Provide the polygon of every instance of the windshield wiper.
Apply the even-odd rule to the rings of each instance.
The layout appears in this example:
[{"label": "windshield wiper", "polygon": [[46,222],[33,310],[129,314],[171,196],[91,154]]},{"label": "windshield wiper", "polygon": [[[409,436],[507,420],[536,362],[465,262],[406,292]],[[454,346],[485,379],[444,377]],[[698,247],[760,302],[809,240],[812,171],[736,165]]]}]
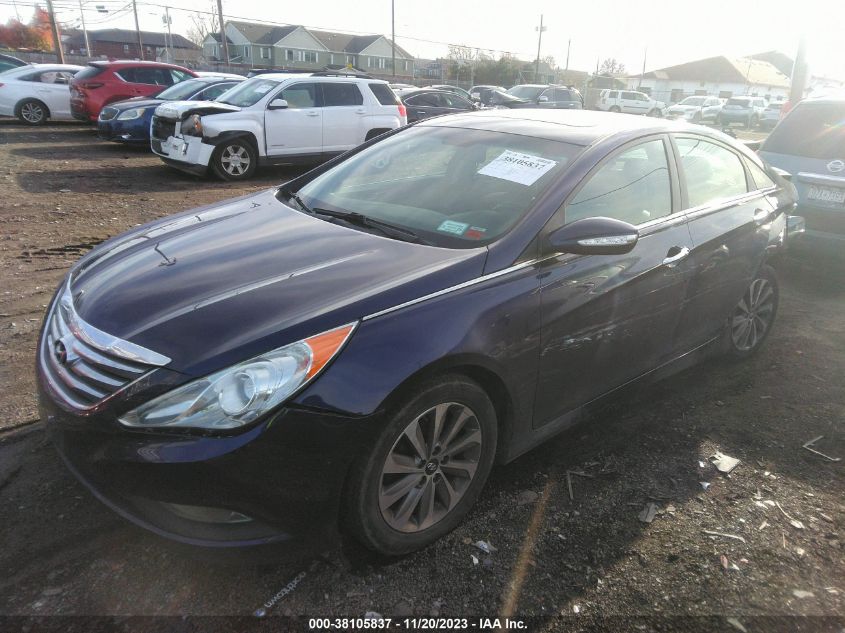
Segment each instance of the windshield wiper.
[{"label": "windshield wiper", "polygon": [[314,207],[310,212],[314,214],[327,216],[341,220],[350,224],[377,230],[386,236],[405,241],[428,245],[432,245],[432,243],[426,240],[414,232],[410,230],[385,221],[369,217],[357,212],[349,212],[337,211]]},{"label": "windshield wiper", "polygon": [[285,191],[289,198],[296,202],[300,206],[302,210],[308,213],[314,213],[304,202],[296,192],[289,191]]}]

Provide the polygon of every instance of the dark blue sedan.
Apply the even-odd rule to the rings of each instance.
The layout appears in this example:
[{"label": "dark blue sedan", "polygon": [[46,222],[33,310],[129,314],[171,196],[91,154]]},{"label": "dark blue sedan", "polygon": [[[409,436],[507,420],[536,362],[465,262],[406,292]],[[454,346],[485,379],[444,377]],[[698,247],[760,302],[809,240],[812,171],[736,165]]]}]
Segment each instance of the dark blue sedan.
[{"label": "dark blue sedan", "polygon": [[206,76],[187,80],[176,84],[151,97],[139,97],[109,104],[101,110],[97,123],[98,138],[121,143],[142,144],[149,144],[151,120],[156,107],[165,101],[212,101],[242,80],[229,77]]},{"label": "dark blue sedan", "polygon": [[484,111],[434,118],[387,133],[281,186],[160,220],[103,243],[74,265],[50,304],[38,346],[39,405],[49,433],[70,469],[104,502],[137,524],[183,542],[219,547],[319,540],[345,530],[375,551],[397,555],[419,549],[454,529],[475,503],[494,464],[510,461],[572,424],[620,387],[671,373],[715,352],[745,358],[758,351],[772,329],[778,305],[778,281],[767,261],[783,248],[796,190],[756,156],[724,134],[696,125],[594,111],[525,109]]}]

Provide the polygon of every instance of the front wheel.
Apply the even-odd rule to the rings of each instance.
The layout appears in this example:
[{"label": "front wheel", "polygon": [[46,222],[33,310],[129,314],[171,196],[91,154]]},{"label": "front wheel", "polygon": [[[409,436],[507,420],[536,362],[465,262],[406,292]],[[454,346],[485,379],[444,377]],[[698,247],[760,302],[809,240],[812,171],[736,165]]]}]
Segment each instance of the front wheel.
[{"label": "front wheel", "polygon": [[609,108],[609,111],[615,113],[620,113],[621,111],[620,107],[618,106],[613,106]]},{"label": "front wheel", "polygon": [[358,458],[349,480],[346,507],[350,530],[367,547],[385,555],[401,555],[417,550],[435,541],[455,528],[477,500],[492,467],[497,445],[497,422],[495,409],[485,391],[476,383],[462,376],[454,375],[428,382],[413,392],[391,418],[368,452]]},{"label": "front wheel", "polygon": [[20,121],[29,125],[41,125],[45,123],[48,117],[47,107],[41,102],[34,99],[28,99],[19,104],[17,108],[17,116]]},{"label": "front wheel", "polygon": [[257,167],[258,158],[257,153],[252,143],[244,139],[235,139],[224,142],[217,148],[212,156],[212,168],[215,174],[222,179],[230,181],[248,179],[253,175]]},{"label": "front wheel", "polygon": [[729,326],[729,350],[732,356],[742,359],[752,355],[760,348],[771,330],[776,316],[779,300],[779,286],[775,271],[771,266],[764,265],[756,275],[733,312]]},{"label": "front wheel", "polygon": [[652,108],[647,114],[647,116],[656,118],[660,116],[660,110],[656,108]]}]

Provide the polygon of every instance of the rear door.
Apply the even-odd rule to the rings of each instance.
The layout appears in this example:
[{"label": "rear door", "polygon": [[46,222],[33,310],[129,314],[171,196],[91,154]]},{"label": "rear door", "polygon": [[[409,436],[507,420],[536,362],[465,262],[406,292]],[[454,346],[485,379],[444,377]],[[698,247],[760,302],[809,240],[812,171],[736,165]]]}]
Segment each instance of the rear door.
[{"label": "rear door", "polygon": [[614,152],[588,175],[549,223],[548,231],[582,218],[602,216],[615,218],[637,225],[641,237],[633,250],[624,255],[580,256],[563,253],[544,262],[541,278],[542,325],[539,381],[537,385],[534,426],[542,426],[585,403],[662,364],[673,354],[675,333],[689,277],[687,256],[692,246],[685,215],[680,210],[678,187],[668,139],[660,135],[633,142]]},{"label": "rear door", "polygon": [[322,134],[323,151],[327,153],[343,152],[356,146],[364,141],[364,122],[367,111],[364,105],[364,99],[358,85],[353,82],[332,82],[321,83],[323,94],[323,104],[322,115],[323,119]]},{"label": "rear door", "polygon": [[744,161],[731,147],[715,140],[691,134],[674,136],[681,182],[682,201],[687,215],[694,248],[692,254],[693,277],[681,318],[679,334],[683,351],[689,350],[721,334],[763,259],[769,240],[769,223],[773,218],[776,205],[772,187],[758,187],[746,169]]},{"label": "rear door", "polygon": [[37,96],[41,100],[47,105],[52,117],[59,117],[66,118],[70,116],[70,94],[68,85],[73,75],[72,71],[50,70],[41,73],[32,79]]},{"label": "rear door", "polygon": [[317,83],[308,81],[289,84],[273,98],[287,100],[288,108],[265,111],[265,124],[266,152],[268,156],[279,156],[304,154],[317,155],[322,153],[323,133],[322,129],[323,121],[322,94]]},{"label": "rear door", "polygon": [[439,115],[445,112],[444,107],[445,103],[438,100],[439,93],[430,92],[411,96],[407,98],[404,102],[407,108],[408,123]]}]

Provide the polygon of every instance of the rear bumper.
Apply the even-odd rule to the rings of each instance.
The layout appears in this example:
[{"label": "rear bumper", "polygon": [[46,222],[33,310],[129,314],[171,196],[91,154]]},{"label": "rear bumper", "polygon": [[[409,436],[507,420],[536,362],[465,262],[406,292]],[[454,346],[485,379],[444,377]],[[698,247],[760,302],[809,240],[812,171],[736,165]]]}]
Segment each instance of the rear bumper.
[{"label": "rear bumper", "polygon": [[97,120],[97,115],[91,115],[85,106],[84,102],[77,100],[71,100],[70,104],[71,114],[75,119],[88,122]]}]

